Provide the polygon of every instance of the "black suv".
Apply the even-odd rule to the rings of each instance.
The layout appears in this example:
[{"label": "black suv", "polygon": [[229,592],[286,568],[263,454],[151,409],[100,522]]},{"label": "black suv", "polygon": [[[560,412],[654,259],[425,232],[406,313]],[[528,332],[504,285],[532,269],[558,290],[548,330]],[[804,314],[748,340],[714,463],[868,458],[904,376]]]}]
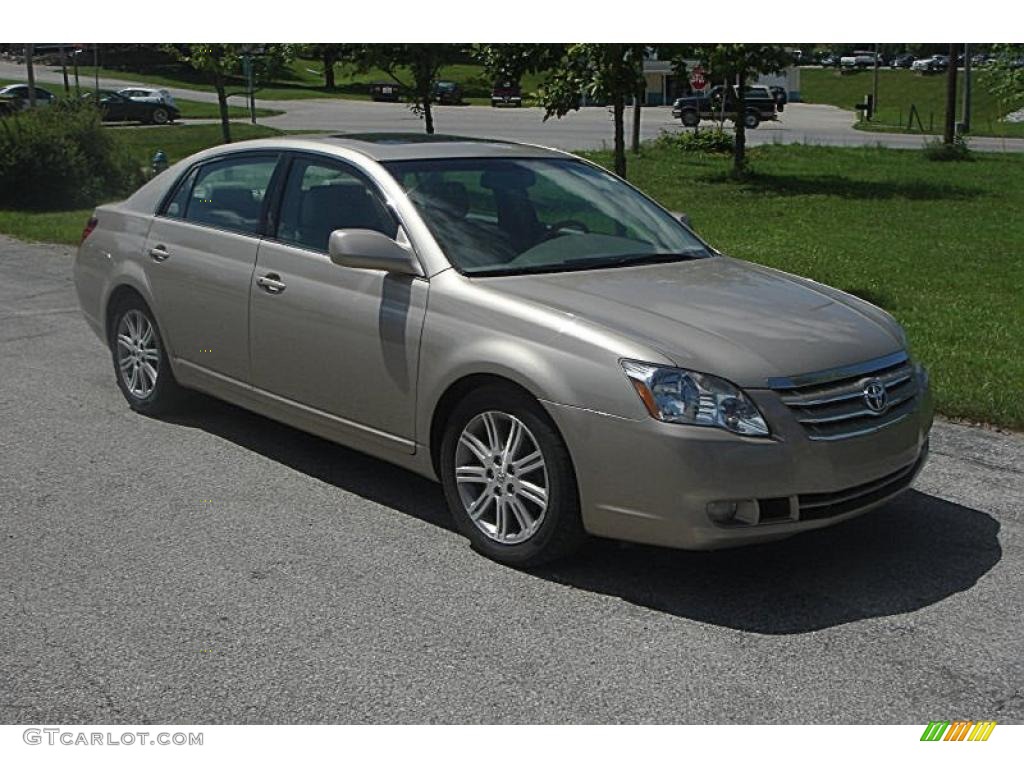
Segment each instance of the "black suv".
[{"label": "black suv", "polygon": [[[724,86],[716,86],[707,92],[681,97],[674,102],[672,110],[673,117],[679,118],[684,126],[696,127],[702,119],[716,119],[724,113],[726,118],[735,122],[736,118],[736,99],[735,86],[730,86],[727,92]],[[766,86],[755,85],[745,87],[745,106],[743,120],[745,127],[755,129],[763,120],[776,120],[778,116],[779,106],[770,89]]]}]

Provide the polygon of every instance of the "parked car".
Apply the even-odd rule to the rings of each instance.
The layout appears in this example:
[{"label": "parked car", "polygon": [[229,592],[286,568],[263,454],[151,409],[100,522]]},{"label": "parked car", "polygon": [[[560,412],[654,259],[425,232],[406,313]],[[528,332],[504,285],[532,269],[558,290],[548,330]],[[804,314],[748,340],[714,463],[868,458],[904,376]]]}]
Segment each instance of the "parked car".
[{"label": "parked car", "polygon": [[821,56],[820,61],[821,66],[825,68],[834,68],[839,66],[840,62],[840,57],[834,53],[826,52]]},{"label": "parked car", "polygon": [[914,61],[913,55],[908,53],[894,55],[888,65],[893,69],[910,69]]},{"label": "parked car", "polygon": [[[138,101],[112,91],[100,90],[99,95],[99,106],[104,122],[129,122],[150,123],[160,125],[170,123],[180,117],[180,112],[176,107],[160,102],[150,102]],[[94,100],[94,94],[88,93],[82,95],[83,100]]]},{"label": "parked car", "polygon": [[167,89],[162,89],[143,87],[130,87],[117,90],[118,94],[136,101],[148,103],[162,103],[176,108],[176,103],[172,94]]},{"label": "parked car", "polygon": [[370,85],[369,92],[373,101],[384,102],[398,102],[401,97],[401,89],[396,83],[390,82],[378,82]]},{"label": "parked car", "polygon": [[879,55],[872,51],[868,51],[858,50],[849,55],[841,57],[839,65],[842,69],[850,70],[853,69],[862,69],[873,68],[876,64],[876,60],[880,65],[881,61]]},{"label": "parked car", "polygon": [[522,98],[520,84],[510,79],[503,79],[495,82],[491,94],[491,106],[496,107],[509,106],[514,107],[518,107],[522,106]]},{"label": "parked car", "polygon": [[806,279],[722,255],[664,208],[601,167],[565,153],[535,146],[416,133],[273,138],[210,148],[178,163],[121,203],[101,205],[87,224],[72,272],[84,316],[110,353],[116,382],[131,409],[151,416],[189,407],[183,389],[199,390],[441,481],[454,522],[479,551],[504,563],[530,567],[573,551],[589,535],[683,548],[705,549],[769,541],[841,522],[875,508],[908,488],[927,457],[932,410],[927,374],[908,355],[905,333],[891,315],[859,298]]},{"label": "parked car", "polygon": [[[11,84],[0,89],[0,115],[7,114],[29,108],[30,104],[29,93],[29,86],[25,84]],[[47,107],[55,103],[57,97],[49,91],[37,86],[35,89],[36,107]]]},{"label": "parked car", "polygon": [[444,105],[458,105],[463,103],[463,94],[461,86],[457,83],[453,81],[436,81],[433,87],[433,95],[436,103]]},{"label": "parked car", "polygon": [[940,55],[936,55],[915,60],[910,68],[914,71],[924,73],[935,73],[947,71],[949,66],[949,61],[948,57]]},{"label": "parked car", "polygon": [[[675,100],[672,110],[672,116],[680,119],[683,125],[689,127],[696,127],[702,119],[716,119],[724,112],[728,119],[735,121],[737,108],[735,97],[735,87],[732,86],[727,90],[720,84],[705,92],[681,97]],[[763,120],[776,120],[780,111],[775,97],[767,86],[747,86],[745,94],[744,126],[754,130]]]}]

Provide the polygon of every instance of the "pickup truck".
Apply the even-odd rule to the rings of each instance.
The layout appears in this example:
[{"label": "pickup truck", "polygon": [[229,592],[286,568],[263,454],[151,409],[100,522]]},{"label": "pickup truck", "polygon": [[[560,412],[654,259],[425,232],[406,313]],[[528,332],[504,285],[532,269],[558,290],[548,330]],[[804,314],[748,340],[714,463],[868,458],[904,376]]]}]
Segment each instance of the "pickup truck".
[{"label": "pickup truck", "polygon": [[[735,122],[736,116],[735,86],[731,86],[726,94],[724,86],[715,86],[708,91],[678,98],[673,104],[672,113],[673,117],[679,118],[684,126],[696,127],[702,119],[717,119],[722,115],[723,109],[722,99],[725,98],[724,111],[726,118]],[[745,106],[743,121],[746,128],[755,129],[763,120],[777,120],[778,114],[782,109],[767,86],[754,85],[745,87]]]}]

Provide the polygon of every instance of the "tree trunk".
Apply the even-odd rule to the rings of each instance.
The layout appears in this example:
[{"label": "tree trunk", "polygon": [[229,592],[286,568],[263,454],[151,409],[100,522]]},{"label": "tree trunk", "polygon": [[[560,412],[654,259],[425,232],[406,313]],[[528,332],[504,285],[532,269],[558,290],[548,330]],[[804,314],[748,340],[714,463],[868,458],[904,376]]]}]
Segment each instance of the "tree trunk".
[{"label": "tree trunk", "polygon": [[614,139],[614,172],[625,180],[627,175],[626,164],[624,129],[625,94],[621,92],[615,94],[613,101]]},{"label": "tree trunk", "polygon": [[34,108],[36,104],[35,79],[33,59],[34,55],[34,44],[27,44],[25,47],[25,54],[27,71],[28,89],[28,101],[30,108]]},{"label": "tree trunk", "polygon": [[325,86],[327,89],[332,90],[336,87],[334,67],[335,63],[335,56],[333,52],[324,52],[323,59]]},{"label": "tree trunk", "polygon": [[229,112],[225,84],[223,76],[220,72],[216,72],[214,80],[214,84],[217,95],[221,123],[223,143],[231,143]]},{"label": "tree trunk", "polygon": [[431,95],[428,93],[423,99],[423,108],[426,134],[430,135],[434,134],[434,127],[431,103],[432,102]]},{"label": "tree trunk", "polygon": [[639,154],[640,150],[641,120],[642,101],[644,97],[646,86],[644,82],[640,80],[634,97],[632,135],[631,148],[634,154]]},{"label": "tree trunk", "polygon": [[949,64],[947,74],[947,80],[945,114],[943,142],[947,145],[953,145],[955,137],[955,122],[957,83],[958,70],[956,62],[958,44],[950,44],[949,51]]},{"label": "tree trunk", "polygon": [[745,125],[744,121],[745,113],[745,73],[741,72],[737,78],[734,121],[735,130],[733,175],[738,177],[743,175],[746,171],[745,136]]}]

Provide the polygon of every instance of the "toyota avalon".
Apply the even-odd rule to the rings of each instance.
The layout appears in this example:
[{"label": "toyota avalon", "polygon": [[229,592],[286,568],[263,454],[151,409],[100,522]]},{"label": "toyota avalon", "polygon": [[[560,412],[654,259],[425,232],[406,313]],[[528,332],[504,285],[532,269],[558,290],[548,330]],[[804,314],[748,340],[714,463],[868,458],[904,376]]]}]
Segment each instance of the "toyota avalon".
[{"label": "toyota avalon", "polygon": [[116,384],[132,409],[150,416],[189,406],[184,390],[204,392],[438,480],[459,530],[487,557],[528,567],[569,553],[590,535],[688,549],[709,549],[768,541],[838,523],[885,503],[909,487],[926,458],[932,411],[927,372],[909,356],[904,331],[890,315],[868,302],[816,282],[722,255],[684,222],[626,182],[585,160],[551,149],[496,141],[400,134],[349,134],[243,142],[199,152],[157,176],[124,202],[98,207],[84,231],[73,272],[84,315],[111,355]]}]

